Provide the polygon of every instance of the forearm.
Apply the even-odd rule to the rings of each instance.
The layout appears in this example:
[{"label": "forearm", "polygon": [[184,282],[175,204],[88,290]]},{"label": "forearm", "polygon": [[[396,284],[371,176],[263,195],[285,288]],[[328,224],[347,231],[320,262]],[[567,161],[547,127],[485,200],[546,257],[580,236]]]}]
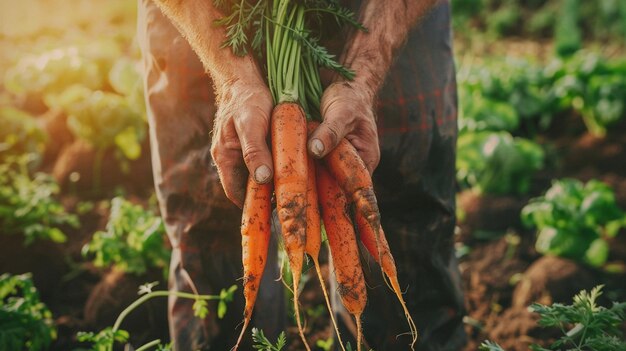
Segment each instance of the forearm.
[{"label": "forearm", "polygon": [[409,32],[428,11],[436,4],[439,0],[364,0],[360,12],[360,20],[369,31],[355,31],[349,39],[342,55],[342,61],[345,66],[354,70],[356,74],[355,81],[360,86],[368,89],[368,93],[373,96],[378,92],[392,63],[395,52],[402,46]]},{"label": "forearm", "polygon": [[253,58],[249,55],[241,57],[234,55],[230,49],[220,48],[226,37],[224,26],[216,26],[213,22],[223,16],[210,0],[154,0],[163,12],[176,26],[189,43],[199,57],[207,71],[211,76],[219,93],[222,86],[245,77],[247,82],[264,83]]}]

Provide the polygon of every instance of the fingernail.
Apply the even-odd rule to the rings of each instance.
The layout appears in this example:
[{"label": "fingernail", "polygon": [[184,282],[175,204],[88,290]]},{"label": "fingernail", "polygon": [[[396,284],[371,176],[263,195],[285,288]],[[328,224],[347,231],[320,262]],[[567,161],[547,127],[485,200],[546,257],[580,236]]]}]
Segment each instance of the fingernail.
[{"label": "fingernail", "polygon": [[322,142],[318,139],[312,139],[311,143],[311,147],[313,154],[319,157],[321,157],[324,151],[324,146]]},{"label": "fingernail", "polygon": [[256,169],[254,174],[255,180],[258,183],[266,183],[269,179],[270,175],[270,171],[269,167],[265,165],[261,165]]}]

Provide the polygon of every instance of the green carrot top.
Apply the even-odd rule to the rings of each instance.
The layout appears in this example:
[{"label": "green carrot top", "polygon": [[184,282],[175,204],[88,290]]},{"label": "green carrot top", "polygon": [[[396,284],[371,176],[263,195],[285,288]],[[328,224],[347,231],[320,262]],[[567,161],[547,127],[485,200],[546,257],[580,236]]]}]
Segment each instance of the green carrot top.
[{"label": "green carrot top", "polygon": [[[276,105],[283,102],[295,102],[301,105],[309,119],[321,120],[319,108],[323,89],[319,73],[320,67],[330,68],[347,79],[354,78],[354,73],[337,62],[336,58],[323,46],[319,44],[321,36],[313,36],[310,25],[325,19],[324,15],[329,15],[339,24],[348,24],[362,30],[366,30],[355,18],[351,11],[338,5],[335,0],[260,0],[253,4],[244,0],[238,1],[214,0],[215,5],[228,14],[216,23],[227,27],[227,37],[222,47],[230,47],[236,55],[246,55],[251,47],[259,60],[267,62],[265,67],[268,85]],[[248,37],[252,37],[251,43]]]}]

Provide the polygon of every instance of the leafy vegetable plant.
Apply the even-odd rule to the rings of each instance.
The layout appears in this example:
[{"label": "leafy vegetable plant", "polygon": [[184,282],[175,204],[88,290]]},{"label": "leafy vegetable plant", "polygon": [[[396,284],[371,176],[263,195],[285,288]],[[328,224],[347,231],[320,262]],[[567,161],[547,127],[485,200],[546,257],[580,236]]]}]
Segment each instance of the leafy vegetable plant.
[{"label": "leafy vegetable plant", "polygon": [[30,274],[17,275],[3,274],[0,278],[0,350],[24,350],[33,351],[44,350],[48,348],[57,335],[54,326],[51,311],[40,301],[38,292],[34,285]]},{"label": "leafy vegetable plant", "polygon": [[580,49],[582,45],[582,35],[578,24],[579,16],[580,0],[564,0],[562,4],[562,11],[556,20],[555,31],[555,44],[557,53],[561,56],[567,56],[572,54]]},{"label": "leafy vegetable plant", "polygon": [[100,91],[84,91],[83,96],[68,107],[68,127],[78,137],[86,140],[100,150],[116,145],[126,158],[135,159],[139,157],[141,152],[140,143],[144,135],[145,123],[141,116],[128,102],[122,95]]},{"label": "leafy vegetable plant", "polygon": [[[563,335],[547,348],[536,345],[530,345],[533,351],[571,350],[576,351],[596,350],[617,351],[626,349],[626,344],[619,326],[626,320],[626,303],[615,303],[609,308],[597,305],[597,299],[602,293],[602,286],[597,286],[590,292],[582,291],[574,297],[573,305],[565,305],[558,303],[548,306],[535,303],[530,308],[540,315],[539,325],[543,327],[554,327],[560,329]],[[480,351],[505,351],[497,344],[487,340],[480,347]]]},{"label": "leafy vegetable plant", "polygon": [[98,267],[108,267],[112,265],[116,268],[129,273],[139,275],[143,274],[150,268],[159,268],[166,269],[169,262],[170,252],[165,245],[165,230],[161,218],[150,211],[145,210],[142,206],[134,204],[120,197],[116,197],[111,202],[111,208],[108,222],[105,231],[99,231],[94,234],[92,240],[83,247],[83,255],[94,255],[93,264]]},{"label": "leafy vegetable plant", "polygon": [[626,226],[626,214],[617,206],[613,192],[607,185],[599,181],[592,180],[583,185],[580,181],[571,179],[555,180],[552,186],[543,196],[533,199],[522,209],[522,220],[528,226],[534,226],[539,230],[535,248],[541,253],[560,256],[582,261],[593,266],[602,266],[608,258],[609,247],[606,239],[617,235],[620,229]]},{"label": "leafy vegetable plant", "polygon": [[518,59],[508,59],[506,60],[488,60],[476,67],[462,68],[459,74],[459,85],[461,108],[459,119],[460,132],[485,130],[517,132],[523,127],[531,132],[547,128],[554,111],[551,100],[547,98],[550,86],[546,81],[541,68],[536,64],[530,61]]},{"label": "leafy vegetable plant", "polygon": [[[114,347],[116,343],[127,343],[130,337],[127,331],[120,329],[124,319],[138,307],[149,300],[158,297],[164,297],[175,296],[181,298],[196,300],[193,305],[194,315],[199,318],[205,318],[208,313],[207,301],[214,300],[218,300],[218,318],[222,319],[226,312],[226,304],[233,301],[236,288],[235,284],[228,289],[222,289],[219,295],[199,295],[175,291],[161,290],[153,291],[152,288],[158,283],[147,283],[139,287],[139,293],[140,297],[120,313],[113,326],[104,329],[96,333],[92,332],[79,332],[77,336],[79,341],[91,344],[90,351],[113,351]],[[171,350],[171,345],[162,345],[161,340],[157,339],[136,348],[133,350],[140,351],[147,350],[156,346],[158,351]]]},{"label": "leafy vegetable plant", "polygon": [[8,156],[16,156],[26,154],[38,155],[42,153],[47,136],[37,124],[33,116],[23,111],[10,107],[2,107],[0,110],[0,124],[2,127],[0,130],[0,160],[4,159]]},{"label": "leafy vegetable plant", "polygon": [[473,188],[482,193],[499,194],[523,194],[528,191],[532,175],[543,166],[544,152],[538,144],[526,139],[512,137],[508,132],[481,132],[479,133],[468,133],[460,135],[458,141],[457,168],[457,180],[464,186]]},{"label": "leafy vegetable plant", "polygon": [[596,54],[582,51],[568,58],[556,58],[543,67],[531,61],[517,59],[497,60],[488,60],[476,67],[462,67],[459,73],[460,112],[459,125],[461,133],[490,130],[495,131],[508,131],[517,135],[531,134],[546,128],[557,114],[564,111],[574,111],[580,115],[591,133],[598,136],[605,136],[607,128],[626,117],[626,61],[622,59],[606,59]]},{"label": "leafy vegetable plant", "polygon": [[582,52],[567,60],[556,59],[547,66],[544,73],[546,80],[553,85],[549,98],[553,100],[562,108],[571,108],[581,115],[589,131],[596,136],[604,136],[607,132],[607,128],[614,124],[626,116],[626,60],[620,59],[607,60],[596,54]]},{"label": "leafy vegetable plant", "polygon": [[533,38],[554,39],[557,48],[569,49],[564,52],[569,53],[580,46],[580,42],[582,38],[601,41],[622,40],[626,30],[626,3],[618,0],[596,1],[542,0],[529,1],[525,0],[452,0],[453,20],[453,26],[462,38],[465,33],[471,33],[472,37],[480,36],[481,31],[498,36],[521,36]]},{"label": "leafy vegetable plant", "polygon": [[67,213],[62,205],[53,197],[59,194],[59,187],[50,175],[42,173],[36,173],[31,177],[28,171],[28,164],[31,158],[28,154],[20,157],[8,159],[6,163],[0,164],[0,227],[4,233],[22,233],[25,238],[24,245],[30,245],[37,239],[49,240],[60,243],[65,242],[66,237],[61,228],[65,226],[78,227],[79,223],[78,219],[75,215]]},{"label": "leafy vegetable plant", "polygon": [[76,46],[58,48],[35,55],[26,56],[7,71],[4,82],[5,88],[16,95],[25,94],[37,94],[43,97],[50,94],[56,94],[63,91],[71,85],[78,84],[93,89],[99,89],[103,84],[102,73],[97,63],[85,57]]}]

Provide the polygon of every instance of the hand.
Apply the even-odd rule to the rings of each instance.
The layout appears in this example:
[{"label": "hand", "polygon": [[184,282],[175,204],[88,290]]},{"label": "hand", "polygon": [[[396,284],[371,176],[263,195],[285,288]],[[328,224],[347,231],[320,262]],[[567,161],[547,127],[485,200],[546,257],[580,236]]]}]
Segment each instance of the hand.
[{"label": "hand", "polygon": [[323,121],[309,138],[308,147],[311,154],[318,158],[322,158],[338,145],[340,140],[345,137],[356,149],[371,175],[378,164],[380,159],[380,153],[374,109],[374,93],[368,88],[357,83],[344,81],[331,84],[324,92],[321,103],[321,112]]},{"label": "hand", "polygon": [[273,103],[270,91],[261,81],[246,81],[236,80],[225,84],[219,89],[218,108],[215,118],[211,149],[211,154],[227,197],[234,203],[241,208],[243,204],[248,174],[253,174],[255,180],[259,183],[266,183],[272,180],[272,158],[266,140],[268,134],[270,119]]}]

